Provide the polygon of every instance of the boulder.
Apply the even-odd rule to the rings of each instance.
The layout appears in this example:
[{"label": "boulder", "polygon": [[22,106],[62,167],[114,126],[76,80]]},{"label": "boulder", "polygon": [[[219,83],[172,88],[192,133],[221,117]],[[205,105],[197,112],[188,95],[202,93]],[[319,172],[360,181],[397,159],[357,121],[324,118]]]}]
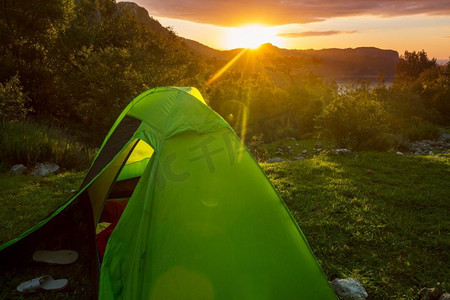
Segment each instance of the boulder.
[{"label": "boulder", "polygon": [[27,169],[27,167],[22,164],[17,164],[13,166],[12,166],[9,172],[14,175],[20,175],[24,174]]},{"label": "boulder", "polygon": [[446,142],[450,142],[450,133],[443,133],[439,138],[438,140],[441,141]]},{"label": "boulder", "polygon": [[43,177],[48,176],[48,175],[57,173],[60,169],[60,168],[57,164],[49,162],[46,162],[42,163],[37,163],[34,169],[31,173],[31,175],[38,177]]},{"label": "boulder", "polygon": [[268,163],[283,162],[283,159],[279,157],[274,157],[272,158],[271,158],[267,161]]},{"label": "boulder", "polygon": [[336,278],[330,283],[332,288],[338,296],[342,299],[351,300],[362,299],[366,299],[368,296],[368,294],[362,285],[357,279],[353,278],[348,278],[342,279]]},{"label": "boulder", "polygon": [[445,293],[441,295],[439,299],[440,300],[450,300],[450,293]]},{"label": "boulder", "polygon": [[439,300],[439,299],[441,295],[441,291],[437,288],[422,288],[418,293],[419,299],[422,300]]},{"label": "boulder", "polygon": [[348,149],[343,148],[339,148],[331,151],[333,154],[340,155],[351,155],[354,153]]}]

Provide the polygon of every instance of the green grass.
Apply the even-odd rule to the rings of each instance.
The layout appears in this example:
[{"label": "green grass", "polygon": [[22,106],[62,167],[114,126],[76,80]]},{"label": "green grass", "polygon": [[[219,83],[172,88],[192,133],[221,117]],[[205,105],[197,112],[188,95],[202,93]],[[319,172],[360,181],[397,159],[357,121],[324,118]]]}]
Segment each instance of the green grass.
[{"label": "green grass", "polygon": [[450,157],[432,157],[402,156],[386,153],[359,153],[358,157],[320,156],[309,160],[274,164],[262,164],[263,168],[290,209],[307,238],[312,249],[329,279],[336,277],[355,277],[361,281],[370,295],[370,299],[414,299],[421,287],[438,287],[450,292],[450,269],[448,265],[450,258],[450,200]]},{"label": "green grass", "polygon": [[88,167],[94,155],[94,151],[90,148],[79,142],[67,132],[52,126],[25,121],[10,122],[2,121],[0,125],[0,162],[3,166],[1,169],[20,163],[30,168],[34,167],[35,163],[48,161],[56,163],[62,168],[67,170],[71,169],[82,170]]},{"label": "green grass", "polygon": [[[350,157],[317,155],[308,160],[273,164],[261,164],[267,174],[295,217],[328,278],[351,276],[360,279],[369,294],[369,299],[415,299],[418,291],[423,287],[439,287],[443,290],[450,291],[450,269],[448,265],[450,258],[450,200],[450,156],[437,157],[403,156],[387,153],[362,153]],[[71,190],[79,188],[84,172],[60,174],[46,178],[0,174],[0,199],[2,206],[0,218],[0,240],[5,241],[15,236],[49,214],[72,195]],[[313,149],[315,141],[283,141],[289,145],[299,143],[301,148]]]},{"label": "green grass", "polygon": [[13,176],[6,173],[0,174],[0,244],[1,244],[13,238],[47,216],[75,194],[70,191],[78,189],[86,172],[67,172],[42,178],[31,176]]}]

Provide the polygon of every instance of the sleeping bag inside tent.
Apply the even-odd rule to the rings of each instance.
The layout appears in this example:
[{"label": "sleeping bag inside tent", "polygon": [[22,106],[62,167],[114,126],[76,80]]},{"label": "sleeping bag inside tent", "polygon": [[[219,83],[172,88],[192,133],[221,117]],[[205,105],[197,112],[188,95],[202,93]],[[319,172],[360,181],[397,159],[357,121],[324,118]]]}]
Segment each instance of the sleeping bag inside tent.
[{"label": "sleeping bag inside tent", "polygon": [[[91,281],[99,283],[99,299],[337,299],[295,220],[260,167],[227,123],[206,105],[200,93],[194,88],[161,87],[147,91],[135,98],[120,115],[105,139],[77,195],[47,218],[20,236],[0,247],[1,259],[34,240],[34,236],[44,239],[54,234],[59,222],[65,221],[73,234],[84,240],[83,244],[74,245],[87,260],[97,262],[95,231],[105,220],[111,224],[99,275],[95,269],[99,264],[88,264]],[[78,218],[68,217],[71,210]]]}]

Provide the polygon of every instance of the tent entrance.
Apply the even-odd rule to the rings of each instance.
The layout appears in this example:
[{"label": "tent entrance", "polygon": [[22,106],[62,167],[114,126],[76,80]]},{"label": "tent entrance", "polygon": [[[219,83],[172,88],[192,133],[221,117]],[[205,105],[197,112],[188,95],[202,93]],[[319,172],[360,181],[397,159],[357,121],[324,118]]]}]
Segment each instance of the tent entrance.
[{"label": "tent entrance", "polygon": [[101,259],[104,253],[108,239],[121,217],[138,183],[154,152],[153,148],[144,141],[137,138],[129,144],[126,148],[102,173],[91,185],[88,189],[92,204],[96,222],[97,246]]}]

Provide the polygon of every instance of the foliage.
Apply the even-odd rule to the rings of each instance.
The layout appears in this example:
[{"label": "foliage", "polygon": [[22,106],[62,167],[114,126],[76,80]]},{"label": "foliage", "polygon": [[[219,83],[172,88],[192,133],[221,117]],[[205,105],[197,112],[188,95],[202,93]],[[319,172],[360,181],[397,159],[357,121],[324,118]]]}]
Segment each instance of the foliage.
[{"label": "foliage", "polygon": [[400,58],[400,59],[396,67],[397,69],[397,75],[404,76],[411,78],[417,78],[426,70],[437,66],[437,62],[436,58],[429,59],[427,54],[424,50],[416,52],[417,51],[408,52],[410,51],[405,51],[404,56]]},{"label": "foliage", "polygon": [[431,140],[438,138],[441,133],[440,128],[430,123],[419,118],[411,118],[407,126],[401,129],[402,136],[404,136],[407,140],[412,141],[417,141],[426,139]]},{"label": "foliage", "polygon": [[38,162],[50,161],[58,164],[61,168],[68,169],[85,169],[89,164],[93,157],[93,150],[78,142],[74,138],[70,137],[67,133],[50,126],[34,123],[28,121],[12,122],[4,121],[0,123],[0,139],[2,142],[0,146],[0,154],[1,160],[5,165],[10,166],[20,163],[32,168]]},{"label": "foliage", "polygon": [[15,75],[7,81],[4,84],[0,83],[0,119],[5,120],[11,121],[16,120],[20,120],[25,118],[30,110],[28,107],[28,104],[30,100],[27,95],[23,92],[23,88],[20,83],[18,75]]},{"label": "foliage", "polygon": [[303,161],[261,165],[290,209],[301,228],[328,278],[354,277],[360,280],[368,292],[370,299],[414,299],[422,287],[439,287],[443,290],[450,290],[449,282],[450,270],[446,265],[449,259],[450,240],[447,233],[450,229],[450,223],[447,213],[450,208],[448,199],[449,187],[447,180],[450,168],[450,157],[432,157],[402,156],[386,153],[358,153],[358,158],[338,156],[321,156]]},{"label": "foliage", "polygon": [[198,85],[202,78],[202,64],[197,57],[190,53],[179,38],[172,32],[158,33],[140,23],[132,16],[120,10],[114,0],[97,1],[89,0],[42,1],[38,0],[30,5],[28,1],[3,1],[0,19],[0,82],[4,82],[18,73],[25,92],[30,98],[35,117],[81,132],[89,133],[89,142],[98,144],[119,113],[131,99],[150,87],[169,85]]},{"label": "foliage", "polygon": [[321,134],[330,139],[335,139],[338,147],[348,147],[354,149],[360,149],[364,148],[364,142],[378,136],[387,131],[386,116],[386,112],[382,102],[375,100],[374,95],[368,87],[364,84],[360,87],[354,88],[342,88],[330,103],[318,117],[318,127]]}]

